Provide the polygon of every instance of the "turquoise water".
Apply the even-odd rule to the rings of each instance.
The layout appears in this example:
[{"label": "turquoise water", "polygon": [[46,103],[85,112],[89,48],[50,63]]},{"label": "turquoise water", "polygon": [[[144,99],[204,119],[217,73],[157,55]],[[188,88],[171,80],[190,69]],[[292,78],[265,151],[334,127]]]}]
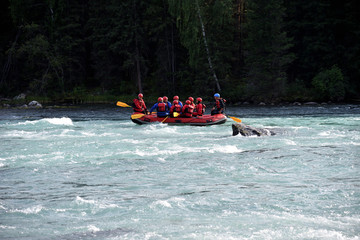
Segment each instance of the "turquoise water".
[{"label": "turquoise water", "polygon": [[0,109],[0,239],[360,239],[360,105],[330,105],[325,106],[271,107],[241,107],[228,109],[228,114],[241,118],[244,123],[256,127],[266,127],[277,133],[273,137],[252,137],[232,136],[231,120],[224,124],[206,127],[182,126],[170,126],[163,124],[137,126],[129,120],[129,109],[101,106],[64,109],[20,110]]}]

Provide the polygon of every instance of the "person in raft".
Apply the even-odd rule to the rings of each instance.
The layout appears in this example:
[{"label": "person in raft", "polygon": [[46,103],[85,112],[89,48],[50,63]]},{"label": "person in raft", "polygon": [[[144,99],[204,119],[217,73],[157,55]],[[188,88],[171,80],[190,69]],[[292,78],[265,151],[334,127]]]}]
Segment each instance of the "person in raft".
[{"label": "person in raft", "polygon": [[202,103],[202,98],[199,97],[196,99],[197,103],[194,110],[193,115],[194,116],[202,116],[205,112],[206,105]]},{"label": "person in raft", "polygon": [[152,108],[150,110],[150,115],[156,108],[157,114],[157,116],[160,117],[165,117],[169,115],[167,108],[168,108],[166,104],[163,102],[163,98],[161,97],[159,97],[158,100],[158,102],[152,106]]},{"label": "person in raft", "polygon": [[189,97],[188,100],[190,100],[191,103],[190,104],[195,108],[194,98],[193,97]]},{"label": "person in raft", "polygon": [[143,95],[144,94],[140,93],[138,94],[138,98],[135,98],[133,101],[133,108],[134,112],[139,113],[149,114],[148,113],[148,112],[147,108],[143,99]]},{"label": "person in raft", "polygon": [[181,106],[182,107],[183,107],[183,103],[180,101],[178,96],[174,96],[173,99],[174,100],[178,100],[178,101]]},{"label": "person in raft", "polygon": [[181,117],[191,118],[193,114],[194,108],[191,104],[191,101],[190,100],[186,100],[185,104],[182,109],[182,113]]},{"label": "person in raft", "polygon": [[173,104],[170,109],[170,116],[174,117],[174,114],[172,113],[176,112],[180,114],[181,114],[182,109],[181,105],[180,105],[178,100],[174,100],[173,103]]},{"label": "person in raft", "polygon": [[166,96],[164,96],[163,99],[164,102],[167,106],[167,110],[169,113],[171,106],[172,108],[172,106],[171,102],[168,101],[168,97]]},{"label": "person in raft", "polygon": [[215,102],[214,106],[211,111],[211,115],[219,114],[224,112],[225,108],[225,101],[226,103],[225,99],[223,99],[221,98],[219,93],[215,93],[214,96]]}]

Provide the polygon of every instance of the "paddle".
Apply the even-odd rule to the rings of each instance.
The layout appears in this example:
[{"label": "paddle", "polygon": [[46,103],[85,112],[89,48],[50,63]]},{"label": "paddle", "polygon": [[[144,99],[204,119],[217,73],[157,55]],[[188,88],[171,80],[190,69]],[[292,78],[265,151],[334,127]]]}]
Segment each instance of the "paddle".
[{"label": "paddle", "polygon": [[[174,116],[175,118],[179,116],[181,114],[177,112],[174,112],[173,114],[173,118]],[[161,121],[161,123],[165,123],[164,122],[169,116],[169,115]]]},{"label": "paddle", "polygon": [[163,122],[170,116],[168,116],[162,120],[161,123],[165,123]]},{"label": "paddle", "polygon": [[240,123],[241,121],[241,119],[235,117],[229,116],[227,114],[227,118],[228,117],[235,121],[236,122]]},{"label": "paddle", "polygon": [[122,107],[132,107],[127,104],[123,102],[118,101],[116,105]]},{"label": "paddle", "polygon": [[144,114],[138,113],[140,114],[135,114],[131,115],[131,119],[137,119],[142,117],[146,115]]}]

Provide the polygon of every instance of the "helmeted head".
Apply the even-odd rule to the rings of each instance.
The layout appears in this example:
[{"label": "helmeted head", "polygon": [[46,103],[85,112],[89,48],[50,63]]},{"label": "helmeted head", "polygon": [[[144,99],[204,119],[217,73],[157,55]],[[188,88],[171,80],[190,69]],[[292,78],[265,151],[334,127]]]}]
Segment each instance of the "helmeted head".
[{"label": "helmeted head", "polygon": [[202,98],[198,97],[196,100],[198,101],[196,102],[202,102]]},{"label": "helmeted head", "polygon": [[180,102],[178,100],[174,100],[173,103],[174,104],[178,104]]},{"label": "helmeted head", "polygon": [[166,96],[164,96],[163,99],[164,102],[167,102],[168,101],[168,97]]},{"label": "helmeted head", "polygon": [[190,100],[192,103],[194,100],[194,98],[193,97],[189,97],[188,100]]},{"label": "helmeted head", "polygon": [[179,97],[178,96],[174,96],[173,99],[174,100],[179,100]]},{"label": "helmeted head", "polygon": [[161,97],[159,97],[158,100],[158,102],[163,102],[163,98]]},{"label": "helmeted head", "polygon": [[185,104],[186,103],[187,104],[191,104],[191,101],[190,100],[186,100]]},{"label": "helmeted head", "polygon": [[138,96],[138,98],[142,99],[143,98],[143,94],[141,93],[139,93]]},{"label": "helmeted head", "polygon": [[220,98],[220,94],[219,93],[215,93],[214,96],[216,98]]}]

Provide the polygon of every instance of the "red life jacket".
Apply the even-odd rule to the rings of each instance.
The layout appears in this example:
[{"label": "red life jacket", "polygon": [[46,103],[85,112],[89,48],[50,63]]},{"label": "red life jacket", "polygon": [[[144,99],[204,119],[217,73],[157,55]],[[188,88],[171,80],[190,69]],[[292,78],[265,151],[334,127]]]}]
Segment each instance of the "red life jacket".
[{"label": "red life jacket", "polygon": [[165,112],[166,110],[166,104],[162,102],[160,102],[159,104],[158,102],[157,111],[158,112]]},{"label": "red life jacket", "polygon": [[205,111],[206,106],[204,104],[200,103],[198,103],[195,108],[196,115],[201,116]]},{"label": "red life jacket", "polygon": [[194,109],[195,108],[191,105],[184,105],[182,111],[184,116],[187,117],[192,117]]},{"label": "red life jacket", "polygon": [[179,104],[175,104],[174,107],[175,112],[176,112],[180,113],[182,109],[181,105]]},{"label": "red life jacket", "polygon": [[141,98],[140,100],[136,98],[136,99],[133,100],[133,108],[134,112],[143,112],[146,108],[144,101]]}]

